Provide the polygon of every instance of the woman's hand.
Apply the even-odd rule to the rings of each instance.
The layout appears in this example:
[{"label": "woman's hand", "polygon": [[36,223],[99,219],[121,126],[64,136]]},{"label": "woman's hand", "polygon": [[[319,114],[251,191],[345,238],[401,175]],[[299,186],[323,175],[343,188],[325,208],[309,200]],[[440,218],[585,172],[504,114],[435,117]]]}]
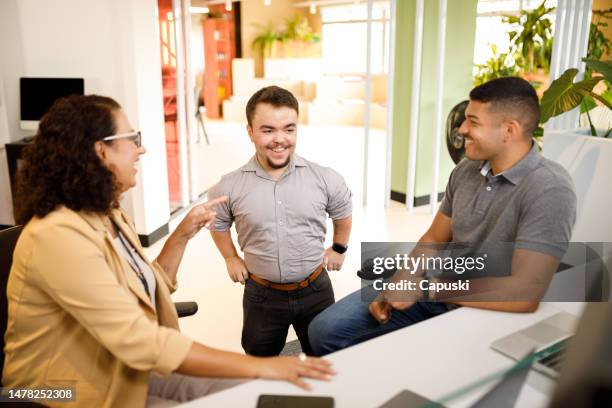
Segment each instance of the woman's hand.
[{"label": "woman's hand", "polygon": [[216,213],[213,208],[217,205],[228,200],[228,196],[223,196],[196,206],[189,212],[166,241],[161,251],[156,260],[163,269],[172,283],[175,285],[178,269],[188,242],[195,235],[204,227],[208,227],[213,223]]},{"label": "woman's hand", "polygon": [[185,217],[178,226],[174,232],[177,236],[188,240],[192,238],[204,227],[209,227],[213,223],[216,212],[214,211],[214,207],[219,204],[228,200],[228,196],[222,196],[215,199],[193,207],[189,213]]},{"label": "woman's hand", "polygon": [[297,386],[309,391],[312,387],[300,378],[305,377],[328,381],[337,373],[332,367],[328,360],[312,357],[308,357],[300,359],[296,357],[282,356],[269,358],[258,358],[256,362],[256,376],[259,378],[289,381]]}]

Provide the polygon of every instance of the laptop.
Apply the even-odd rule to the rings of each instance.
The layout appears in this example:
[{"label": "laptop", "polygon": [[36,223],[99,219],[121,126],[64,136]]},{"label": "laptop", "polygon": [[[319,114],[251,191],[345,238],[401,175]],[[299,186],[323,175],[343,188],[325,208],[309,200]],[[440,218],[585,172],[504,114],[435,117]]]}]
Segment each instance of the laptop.
[{"label": "laptop", "polygon": [[535,350],[538,357],[534,364],[533,369],[553,379],[557,378],[561,369],[565,352],[569,342],[575,331],[579,318],[567,312],[560,312],[531,326],[498,339],[491,344],[491,348],[517,361],[524,357],[531,350]]},{"label": "laptop", "polygon": [[497,382],[494,386],[480,398],[468,406],[471,408],[514,408],[518,399],[521,390],[526,380],[534,359],[533,350],[524,356],[516,363],[508,369],[503,370],[501,373],[495,373],[474,382],[460,389],[455,390],[441,398],[436,402],[428,399],[416,393],[409,390],[403,390],[392,398],[378,408],[446,408],[445,404],[470,393],[488,383]]}]

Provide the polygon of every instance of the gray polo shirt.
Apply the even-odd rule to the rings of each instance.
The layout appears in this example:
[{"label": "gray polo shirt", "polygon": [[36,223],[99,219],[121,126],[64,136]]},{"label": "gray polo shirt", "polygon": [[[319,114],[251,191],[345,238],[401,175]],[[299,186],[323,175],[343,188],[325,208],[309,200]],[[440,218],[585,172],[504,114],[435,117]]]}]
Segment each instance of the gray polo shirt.
[{"label": "gray polo shirt", "polygon": [[488,162],[472,161],[465,159],[458,164],[451,174],[440,209],[443,214],[452,218],[452,242],[471,244],[472,249],[477,248],[479,253],[488,252],[496,253],[494,275],[508,275],[511,270],[512,248],[523,248],[549,254],[561,259],[567,249],[576,216],[576,197],[571,177],[562,166],[540,155],[535,143],[529,153],[511,168],[494,176]]},{"label": "gray polo shirt", "polygon": [[327,215],[336,220],[349,217],[352,212],[351,192],[340,175],[330,168],[321,166],[293,154],[288,169],[278,180],[274,180],[259,164],[255,156],[243,167],[224,176],[208,193],[209,200],[226,194],[230,199],[216,208],[217,215],[211,231],[227,231],[235,221],[239,245],[244,254],[244,258],[248,271],[271,282],[283,283],[298,282],[313,272],[322,262],[323,257]]}]

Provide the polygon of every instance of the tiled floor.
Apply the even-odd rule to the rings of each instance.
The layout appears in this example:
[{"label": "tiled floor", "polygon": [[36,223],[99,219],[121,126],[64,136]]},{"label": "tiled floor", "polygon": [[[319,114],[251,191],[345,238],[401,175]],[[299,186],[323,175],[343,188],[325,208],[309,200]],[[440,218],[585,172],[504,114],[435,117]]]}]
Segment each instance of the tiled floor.
[{"label": "tiled floor", "polygon": [[[388,208],[384,208],[384,170],[385,134],[380,131],[373,131],[370,138],[368,205],[362,206],[362,164],[363,130],[359,128],[335,127],[315,127],[299,126],[297,153],[308,159],[332,167],[341,173],[354,194],[353,228],[348,255],[342,271],[330,273],[337,299],[359,288],[360,281],[355,274],[359,267],[360,255],[359,248],[362,241],[416,241],[430,224],[432,217],[428,207],[417,208],[414,213],[408,214],[404,206],[392,201]],[[189,244],[180,268],[179,277],[179,289],[174,295],[175,301],[194,300],[200,305],[196,316],[180,319],[183,332],[200,342],[210,346],[241,352],[240,342],[242,323],[242,286],[231,281],[227,275],[225,264],[207,231],[201,231]],[[201,187],[208,188],[217,181],[221,175],[239,167],[247,161],[254,152],[243,124],[208,122],[207,128],[211,144],[207,146],[202,144],[200,174]],[[155,257],[163,244],[163,240],[146,250],[151,259]],[[327,242],[331,241],[331,223],[329,223]],[[297,338],[291,331],[288,340]]]}]

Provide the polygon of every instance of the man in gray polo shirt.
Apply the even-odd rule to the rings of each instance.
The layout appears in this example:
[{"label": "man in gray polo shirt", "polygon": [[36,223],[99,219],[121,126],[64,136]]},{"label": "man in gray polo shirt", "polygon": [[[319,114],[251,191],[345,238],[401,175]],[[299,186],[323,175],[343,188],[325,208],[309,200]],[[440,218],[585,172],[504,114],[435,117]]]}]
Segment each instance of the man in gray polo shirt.
[{"label": "man in gray polo shirt", "polygon": [[471,90],[465,120],[459,130],[465,139],[466,158],[451,173],[442,203],[429,229],[418,242],[424,246],[454,242],[464,244],[474,253],[493,252],[496,256],[484,277],[471,280],[469,292],[472,301],[448,300],[459,296],[457,292],[441,291],[430,297],[428,292],[417,291],[417,302],[397,298],[390,293],[380,293],[369,286],[344,298],[317,316],[310,325],[309,338],[315,355],[323,355],[438,315],[460,305],[509,312],[531,312],[536,310],[567,248],[575,220],[576,198],[570,176],[563,167],[541,156],[531,138],[538,124],[540,112],[537,95],[532,86],[523,79],[511,77],[493,80]]},{"label": "man in gray polo shirt", "polygon": [[[248,354],[263,356],[278,355],[284,346],[289,326],[293,325],[304,352],[312,354],[306,333],[309,323],[316,315],[334,302],[334,296],[327,270],[340,270],[344,260],[351,228],[352,195],[341,176],[333,170],[309,161],[295,154],[298,113],[298,102],[290,92],[275,86],[262,88],[250,98],[246,108],[247,130],[256,152],[249,162],[239,169],[224,176],[209,192],[209,199],[225,195],[229,197],[228,201],[217,207],[217,215],[211,233],[217,247],[225,259],[228,272],[231,280],[244,284],[242,346]],[[326,219],[328,215],[333,221],[333,245],[326,250],[323,246],[326,234]],[[232,222],[236,225],[238,243],[244,254],[244,260],[238,255],[230,234]]]}]

